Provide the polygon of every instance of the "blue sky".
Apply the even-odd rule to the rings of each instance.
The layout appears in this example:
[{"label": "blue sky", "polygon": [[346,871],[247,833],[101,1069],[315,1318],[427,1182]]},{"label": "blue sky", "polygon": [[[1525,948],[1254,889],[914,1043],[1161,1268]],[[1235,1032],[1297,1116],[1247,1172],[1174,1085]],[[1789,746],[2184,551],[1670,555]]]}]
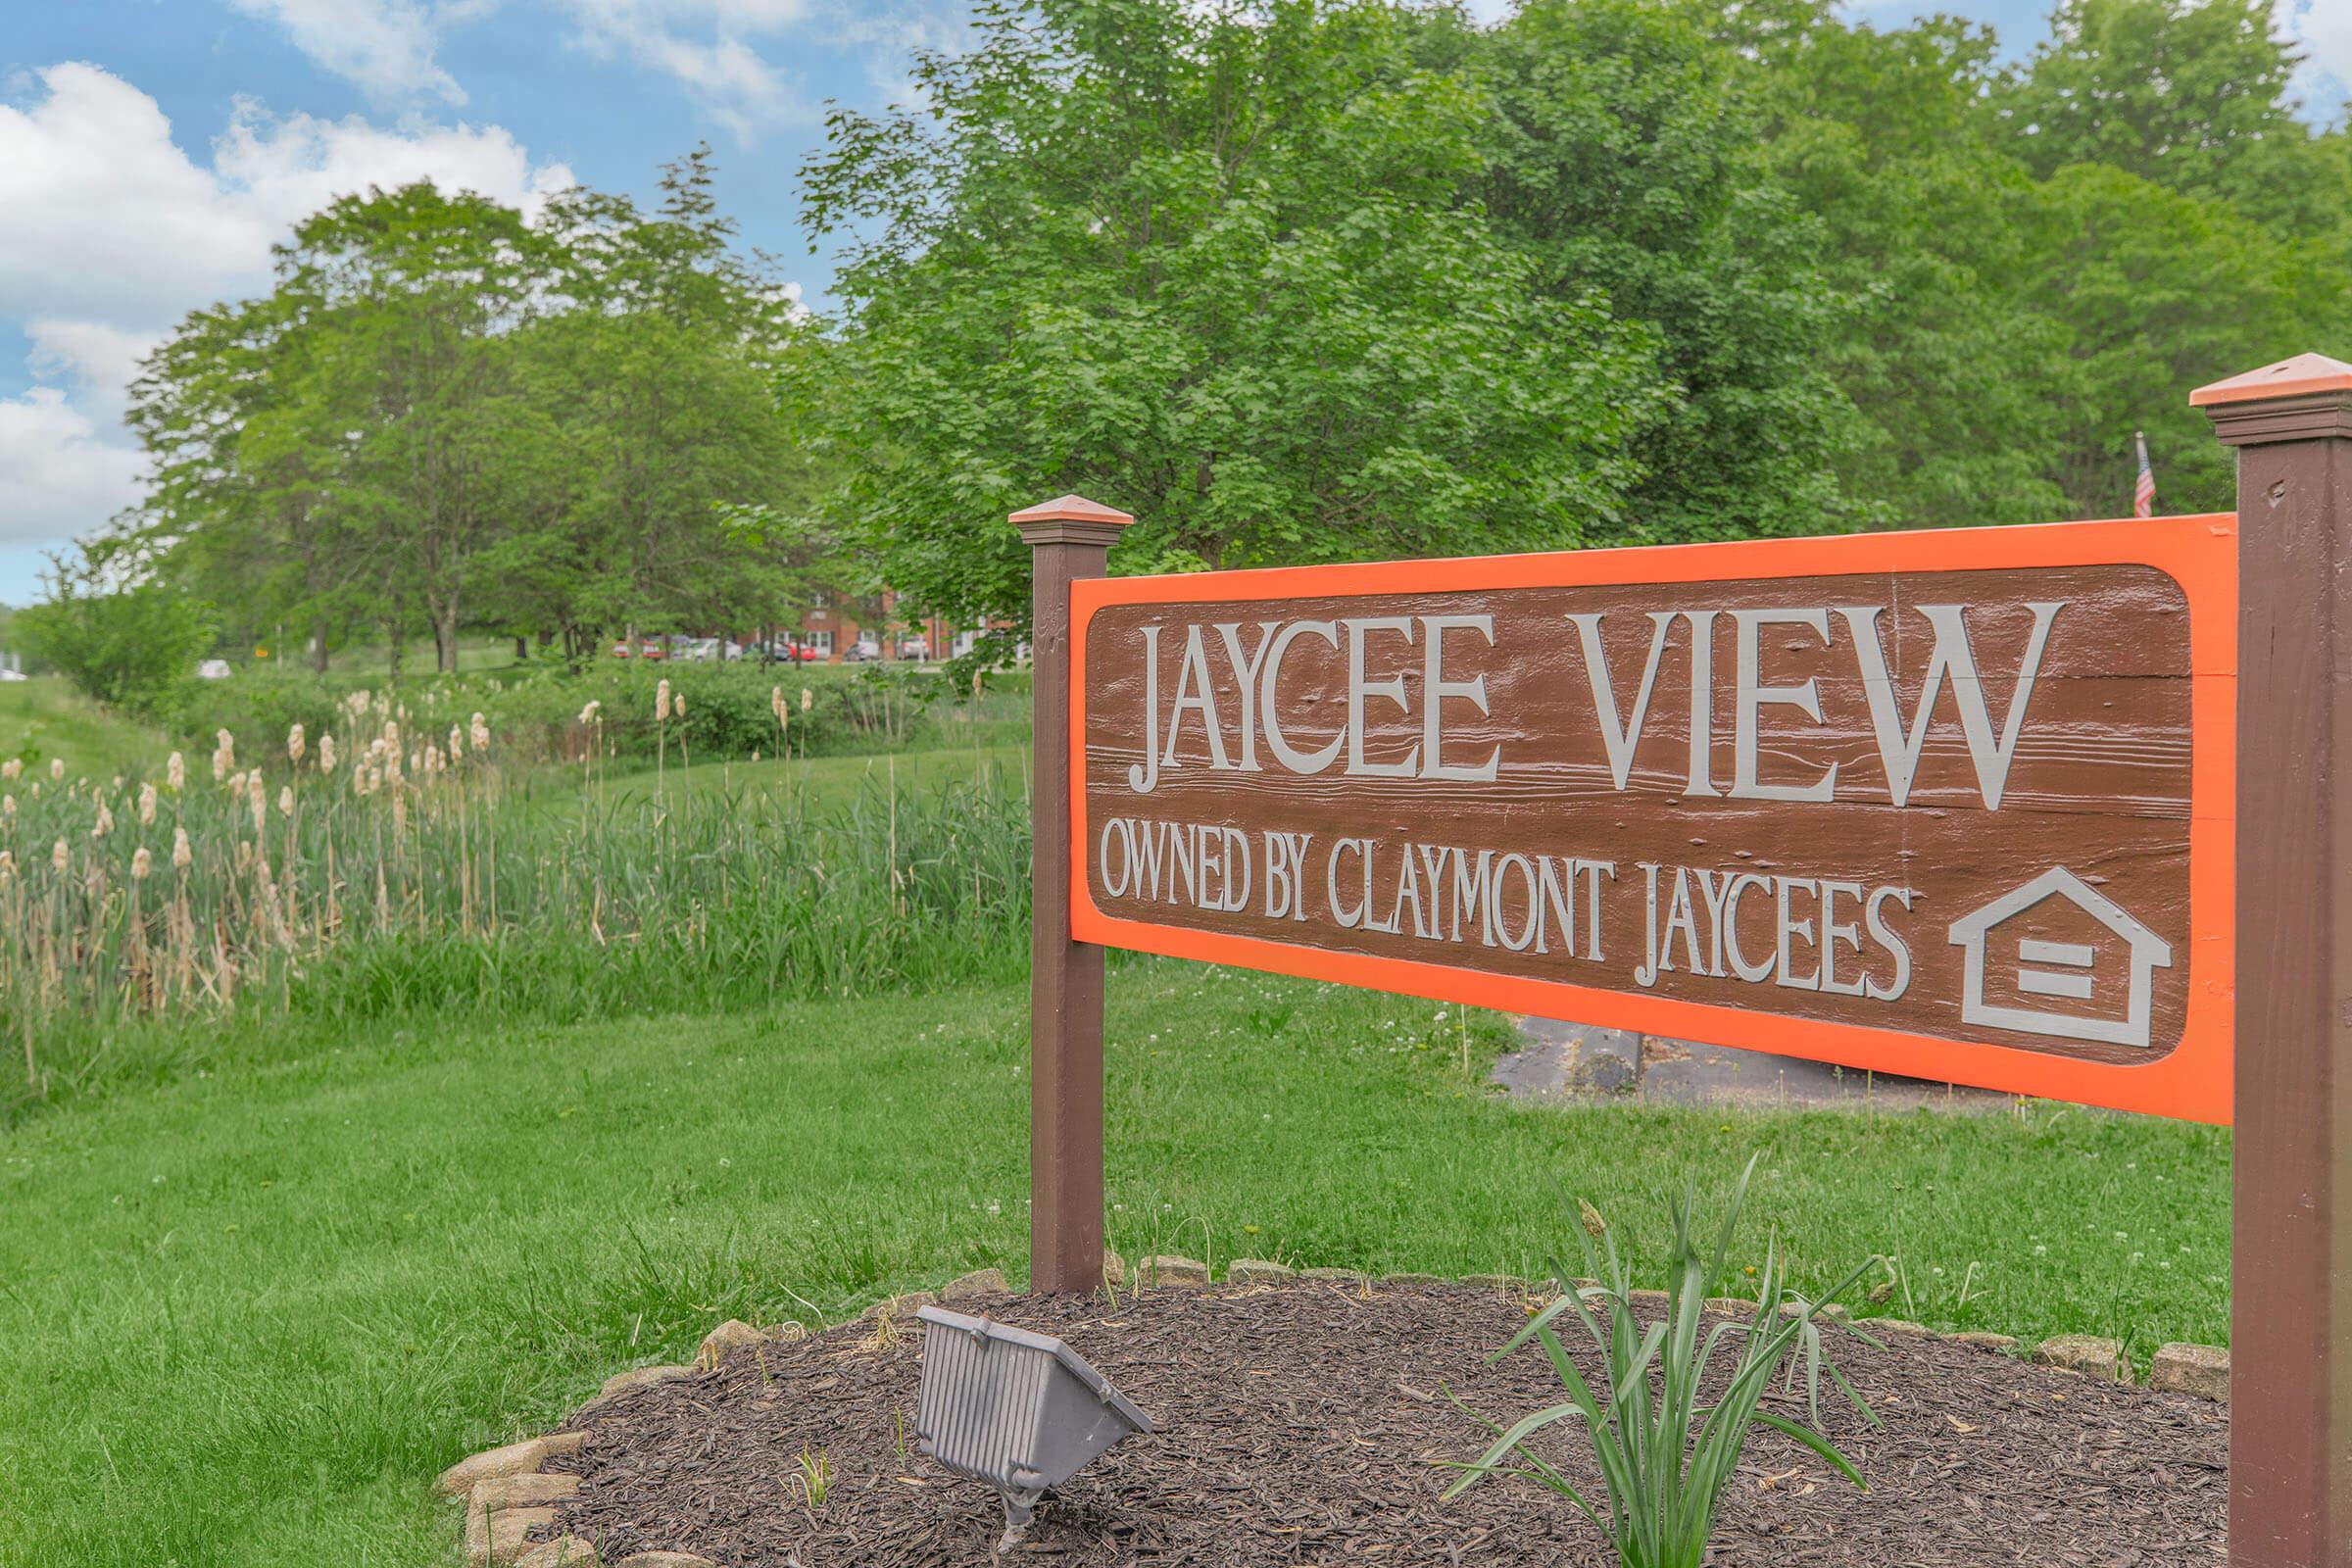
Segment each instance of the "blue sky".
[{"label": "blue sky", "polygon": [[[121,425],[122,395],[137,359],[190,308],[267,289],[270,246],[298,219],[345,191],[427,175],[523,205],[570,181],[646,194],[662,163],[706,138],[721,163],[721,198],[751,243],[777,253],[812,301],[824,300],[830,269],[796,229],[795,173],[831,99],[872,109],[902,96],[911,50],[956,43],[967,12],[960,0],[11,0],[0,35],[0,603],[31,599],[46,553],[94,528],[137,495],[139,461]],[[2315,101],[2337,104],[2352,74],[2352,0],[2278,0],[2281,21],[2323,64],[2308,83]],[[1994,24],[2011,52],[2026,51],[2043,32],[2044,0],[1848,0],[1851,15],[1890,26],[1936,9]],[[1501,15],[1510,0],[1470,0],[1482,17]]]}]

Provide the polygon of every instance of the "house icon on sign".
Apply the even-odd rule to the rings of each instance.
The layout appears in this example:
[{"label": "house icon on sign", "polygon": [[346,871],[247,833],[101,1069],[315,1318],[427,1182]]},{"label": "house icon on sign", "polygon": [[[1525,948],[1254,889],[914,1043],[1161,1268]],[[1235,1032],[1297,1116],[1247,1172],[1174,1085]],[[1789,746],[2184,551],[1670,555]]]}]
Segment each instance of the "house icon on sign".
[{"label": "house icon on sign", "polygon": [[[2151,1040],[2152,971],[2172,966],[2172,946],[2064,866],[2056,866],[1952,923],[1948,940],[1965,951],[1962,1021],[2086,1042],[2147,1047]],[[2057,999],[2091,1004],[2098,987],[2099,945],[2056,941],[2022,933],[2015,938],[2013,968],[1996,932],[2056,898],[2126,943],[2123,1017],[2049,1010],[2006,1001],[1996,1004],[1986,1001],[1988,967],[1996,994]]]}]

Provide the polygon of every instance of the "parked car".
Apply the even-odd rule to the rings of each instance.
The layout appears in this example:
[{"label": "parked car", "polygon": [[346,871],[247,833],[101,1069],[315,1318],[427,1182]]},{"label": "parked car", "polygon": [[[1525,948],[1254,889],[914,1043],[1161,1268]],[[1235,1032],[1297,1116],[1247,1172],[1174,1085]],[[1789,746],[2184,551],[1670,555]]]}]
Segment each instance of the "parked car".
[{"label": "parked car", "polygon": [[682,662],[719,662],[722,656],[720,639],[705,637],[685,640],[674,648],[673,658]]},{"label": "parked car", "polygon": [[903,660],[921,662],[930,660],[931,656],[927,642],[921,637],[911,637],[902,641],[899,648],[899,657]]},{"label": "parked car", "polygon": [[624,640],[614,644],[612,650],[612,657],[624,659],[638,657],[651,661],[662,661],[667,657],[666,649],[661,641],[648,639],[633,649],[631,644]]},{"label": "parked car", "polygon": [[869,637],[859,637],[845,654],[845,662],[858,662],[878,661],[881,657],[881,646],[877,639]]},{"label": "parked car", "polygon": [[772,645],[770,652],[770,661],[776,662],[822,662],[824,656],[811,645],[779,641]]},{"label": "parked car", "polygon": [[[197,673],[199,679],[208,680],[216,680],[231,678],[231,667],[226,661],[219,659],[208,659],[200,662]],[[22,674],[15,678],[23,679]]]}]

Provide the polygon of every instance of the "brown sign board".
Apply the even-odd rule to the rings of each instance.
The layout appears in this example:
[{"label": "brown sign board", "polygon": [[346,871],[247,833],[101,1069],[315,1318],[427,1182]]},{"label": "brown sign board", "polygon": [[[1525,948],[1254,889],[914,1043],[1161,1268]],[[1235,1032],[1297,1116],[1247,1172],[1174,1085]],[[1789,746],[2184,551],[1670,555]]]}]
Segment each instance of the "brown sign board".
[{"label": "brown sign board", "polygon": [[2210,516],[1077,581],[1069,585],[1072,938],[2017,1092],[2215,1121],[2230,1120],[2236,524]]}]

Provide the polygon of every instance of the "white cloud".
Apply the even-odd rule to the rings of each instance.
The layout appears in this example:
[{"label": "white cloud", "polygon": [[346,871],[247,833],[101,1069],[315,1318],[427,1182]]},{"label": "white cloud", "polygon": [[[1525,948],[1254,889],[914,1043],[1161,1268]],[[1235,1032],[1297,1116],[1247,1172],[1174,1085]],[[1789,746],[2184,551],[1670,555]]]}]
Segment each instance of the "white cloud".
[{"label": "white cloud", "polygon": [[19,399],[0,399],[0,544],[54,544],[90,531],[138,498],[141,464],[139,453],[105,433],[90,416],[69,404],[63,390],[37,386]]},{"label": "white cloud", "polygon": [[465,91],[435,60],[444,12],[406,0],[231,0],[240,12],[279,23],[297,48],[319,67],[358,85],[373,99],[388,103],[430,95],[455,106],[466,103]]},{"label": "white cloud", "polygon": [[704,110],[747,142],[767,124],[809,118],[810,107],[793,84],[760,55],[753,40],[802,27],[808,20],[807,0],[561,0],[577,27],[574,43],[597,58],[623,57],[675,79]]},{"label": "white cloud", "polygon": [[132,498],[140,461],[120,424],[123,394],[138,360],[190,309],[267,289],[271,247],[296,221],[341,195],[426,178],[532,211],[573,177],[563,164],[535,164],[512,134],[500,127],[415,125],[389,131],[356,118],[273,117],[253,101],[241,102],[204,159],[189,156],[153,98],[100,67],[65,63],[38,73],[39,96],[0,107],[0,314],[32,344],[26,367],[42,384],[0,402],[0,540],[54,540],[94,527]]},{"label": "white cloud", "polygon": [[2293,41],[2307,57],[2297,76],[2296,87],[2320,115],[2332,114],[2352,98],[2352,5],[2343,0],[2277,0],[2275,16],[2279,33]]}]

